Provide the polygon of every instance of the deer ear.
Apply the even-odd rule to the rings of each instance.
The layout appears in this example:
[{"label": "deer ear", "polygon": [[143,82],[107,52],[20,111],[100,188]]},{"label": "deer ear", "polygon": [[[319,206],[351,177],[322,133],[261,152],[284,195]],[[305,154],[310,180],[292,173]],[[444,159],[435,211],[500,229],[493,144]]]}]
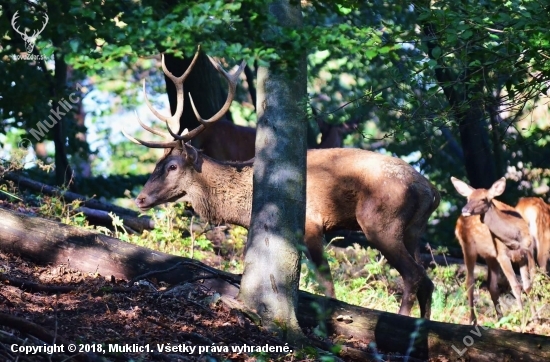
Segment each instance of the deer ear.
[{"label": "deer ear", "polygon": [[474,190],[474,188],[473,188],[464,182],[454,177],[451,177],[451,180],[455,188],[459,194],[465,197],[469,197]]},{"label": "deer ear", "polygon": [[198,171],[200,168],[200,158],[201,160],[199,153],[194,147],[189,144],[185,143],[184,146],[184,152],[186,160],[186,162],[192,165]]},{"label": "deer ear", "polygon": [[506,184],[506,178],[502,177],[494,183],[488,191],[488,197],[491,199],[502,194],[505,190]]}]

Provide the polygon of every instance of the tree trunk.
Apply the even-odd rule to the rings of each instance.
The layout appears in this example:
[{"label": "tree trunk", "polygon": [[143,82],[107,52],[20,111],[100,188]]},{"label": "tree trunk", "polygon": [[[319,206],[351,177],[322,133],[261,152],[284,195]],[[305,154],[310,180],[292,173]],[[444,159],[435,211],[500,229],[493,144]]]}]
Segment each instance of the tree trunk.
[{"label": "tree trunk", "polygon": [[[403,316],[391,313],[370,310],[305,292],[299,292],[298,319],[302,328],[313,328],[324,322],[329,332],[366,343],[375,342],[378,350],[387,353],[399,353],[423,360],[430,358],[452,361],[548,361],[550,357],[550,337],[437,322]],[[238,290],[239,276],[214,269],[194,260],[171,255],[141,247],[86,230],[0,208],[0,249],[44,265],[66,264],[85,273],[98,273],[107,277],[112,276],[120,280],[132,280],[151,271],[158,271],[154,275],[157,281],[173,284],[205,278],[205,285],[222,294],[222,300],[236,297]],[[322,320],[313,305],[324,305],[327,311]],[[411,343],[414,349],[408,353]]]},{"label": "tree trunk", "polygon": [[[56,184],[60,186],[69,185],[69,181],[73,191],[75,190],[72,170],[69,163],[65,145],[66,141],[65,130],[65,122],[68,120],[68,116],[62,116],[55,124],[52,129],[53,133],[53,138],[55,149],[55,166]],[[61,99],[60,94],[62,94],[66,84],[66,72],[67,66],[62,54],[56,54],[55,63],[55,73],[54,77],[55,81],[55,94],[53,108],[55,109]]]},{"label": "tree trunk", "polygon": [[464,157],[464,163],[470,184],[475,188],[489,188],[496,179],[496,171],[490,146],[483,102],[480,98],[483,93],[483,87],[476,85],[470,85],[467,73],[462,79],[451,73],[451,68],[443,63],[442,58],[433,57],[433,50],[438,47],[437,34],[434,24],[425,23],[422,24],[429,57],[437,61],[438,65],[435,70],[436,78],[454,112],[455,118],[458,123]]},{"label": "tree trunk", "polygon": [[[63,49],[63,42],[66,38],[60,34],[54,33],[52,36],[52,44],[57,49],[54,54],[55,58],[54,62],[55,66],[54,81],[52,95],[53,102],[52,105],[52,111],[58,109],[62,112],[60,117],[52,117],[56,120],[52,129],[53,133],[53,140],[55,148],[55,172],[56,184],[60,186],[64,186],[68,185],[72,191],[76,191],[76,186],[74,182],[72,169],[69,163],[66,147],[67,140],[66,131],[66,124],[71,118],[71,112],[65,114],[63,107],[60,107],[61,101],[65,95],[65,91],[67,84],[67,65],[64,58],[64,55],[60,49]],[[67,10],[67,5],[65,1],[62,2],[54,2],[49,6],[48,11],[52,13],[60,14]]]},{"label": "tree trunk", "polygon": [[[283,338],[297,337],[301,332],[298,325],[295,313],[297,303],[301,253],[301,247],[303,243],[305,219],[307,129],[305,108],[301,107],[306,96],[306,68],[305,57],[301,56],[298,66],[294,68],[287,67],[287,72],[293,68],[295,74],[277,72],[274,66],[267,68],[261,66],[258,70],[257,100],[258,120],[256,143],[256,158],[254,164],[252,216],[248,236],[242,287],[239,296],[247,307],[257,312],[262,317],[262,324],[271,330],[279,332]],[[274,1],[269,7],[269,11],[276,17],[282,26],[297,27],[301,26],[301,10],[299,4],[291,6],[287,0]]]}]

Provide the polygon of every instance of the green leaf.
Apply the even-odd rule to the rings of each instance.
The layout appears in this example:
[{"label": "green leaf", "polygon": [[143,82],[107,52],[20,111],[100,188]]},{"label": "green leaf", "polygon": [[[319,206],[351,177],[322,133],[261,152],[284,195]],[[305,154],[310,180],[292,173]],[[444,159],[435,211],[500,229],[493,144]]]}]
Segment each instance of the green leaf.
[{"label": "green leaf", "polygon": [[370,60],[374,58],[378,55],[378,52],[375,50],[371,49],[367,49],[364,54],[365,54],[366,58]]},{"label": "green leaf", "polygon": [[472,37],[473,33],[474,32],[470,29],[465,30],[461,35],[461,38],[465,40],[466,40]]}]

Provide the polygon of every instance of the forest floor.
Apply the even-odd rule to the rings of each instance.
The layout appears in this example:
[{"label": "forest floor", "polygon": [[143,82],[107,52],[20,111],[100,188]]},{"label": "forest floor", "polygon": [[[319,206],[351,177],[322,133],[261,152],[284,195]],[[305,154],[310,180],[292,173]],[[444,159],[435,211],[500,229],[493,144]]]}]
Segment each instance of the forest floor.
[{"label": "forest floor", "polygon": [[[241,361],[271,360],[286,361],[299,361],[318,360],[303,353],[291,353],[293,348],[261,330],[240,313],[231,310],[218,300],[220,296],[197,284],[185,284],[169,291],[166,286],[150,284],[128,287],[127,282],[119,280],[108,280],[102,275],[85,275],[66,266],[42,267],[16,257],[0,253],[1,284],[0,289],[0,312],[32,323],[28,326],[12,328],[4,326],[0,329],[0,361],[67,361],[68,353],[56,353],[52,355],[41,353],[34,355],[13,352],[13,346],[43,346],[43,342],[24,336],[23,331],[44,328],[59,341],[64,341],[75,344],[84,355],[89,352],[93,360],[100,356],[109,361],[218,361],[222,360]],[[257,348],[265,350],[266,346],[276,347],[288,353],[270,353],[256,352]],[[355,347],[367,347],[359,341],[353,341]]]},{"label": "forest floor", "polygon": [[[128,282],[97,274],[89,275],[64,265],[39,266],[11,255],[0,253],[0,361],[212,361],[329,361],[337,359],[314,348],[296,349],[262,330],[245,316],[222,303],[218,294],[207,289],[199,283],[169,286],[150,279],[150,283],[128,286]],[[364,307],[394,312],[398,310],[401,278],[374,249],[355,246],[344,250],[334,248],[328,249],[338,299]],[[208,233],[202,231],[190,245],[182,244],[181,232],[174,232],[174,242],[166,242],[155,244],[159,250],[174,253],[188,253],[191,245],[191,254],[213,267],[234,272],[242,272],[242,232],[235,228],[228,228],[219,240],[210,242],[203,237]],[[428,271],[436,286],[431,319],[446,322],[467,324],[468,308],[462,284],[463,272],[456,264],[445,267],[438,266]],[[480,323],[495,328],[546,335],[550,335],[548,299],[549,286],[547,277],[541,284],[541,298],[538,302],[544,317],[538,324],[527,319],[522,311],[511,311],[500,321],[495,320],[488,292],[481,288],[476,303]],[[83,353],[73,357],[69,352],[52,354],[42,353],[31,355],[14,352],[14,344],[21,348],[45,344],[25,332],[41,329],[45,335],[55,336],[56,340],[74,344]],[[339,337],[319,338],[316,330],[305,330],[306,336],[320,344],[339,344],[372,353],[367,341]],[[302,267],[301,289],[314,291],[315,283],[305,261]],[[0,201],[0,206],[19,211],[15,204]],[[8,323],[8,316],[19,318],[19,326]],[[283,352],[274,354],[265,352],[268,347],[277,348]],[[152,232],[147,235],[148,240],[155,236]],[[155,246],[148,242],[144,246]],[[23,320],[29,322],[22,327]],[[413,316],[419,313],[415,308]]]}]

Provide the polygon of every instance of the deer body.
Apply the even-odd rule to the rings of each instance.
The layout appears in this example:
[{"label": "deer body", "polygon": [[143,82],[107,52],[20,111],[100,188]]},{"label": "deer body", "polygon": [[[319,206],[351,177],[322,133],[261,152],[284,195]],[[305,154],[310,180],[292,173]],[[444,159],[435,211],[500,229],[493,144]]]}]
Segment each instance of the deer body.
[{"label": "deer body", "polygon": [[511,207],[493,198],[504,192],[505,184],[504,178],[497,181],[489,190],[483,189],[474,189],[462,181],[452,177],[453,184],[459,193],[468,198],[468,203],[464,207],[455,227],[455,234],[462,248],[467,271],[466,284],[470,309],[470,323],[477,323],[477,318],[475,314],[473,289],[474,285],[474,269],[476,261],[478,255],[485,259],[488,267],[489,291],[499,319],[502,317],[499,301],[500,292],[497,283],[501,267],[511,287],[512,292],[517,301],[520,308],[522,308],[521,293],[522,288],[518,282],[512,266],[512,262],[519,263],[522,279],[523,289],[528,293],[531,288],[531,275],[534,271],[534,261],[532,253],[533,243],[526,223],[519,214]]},{"label": "deer body", "polygon": [[[391,265],[397,269],[404,279],[405,289],[400,313],[409,314],[416,294],[419,300],[423,317],[429,317],[429,309],[433,287],[424,270],[413,258],[418,241],[424,230],[428,219],[439,203],[439,194],[433,186],[407,163],[399,159],[364,150],[336,148],[309,150],[307,156],[307,177],[305,242],[309,257],[317,267],[327,295],[334,296],[334,288],[328,264],[323,254],[323,233],[337,229],[362,230],[371,243],[382,252]],[[250,224],[252,200],[252,162],[221,162],[203,155],[187,143],[184,151],[176,148],[167,151],[167,155],[158,163],[153,173],[136,200],[137,206],[144,210],[163,203],[181,199],[190,202],[200,216],[215,223],[232,223],[248,228]]]},{"label": "deer body", "polygon": [[537,256],[537,262],[539,267],[543,272],[547,272],[547,266],[550,255],[550,205],[546,204],[541,198],[531,197],[521,198],[515,208],[520,215],[526,220],[529,226],[529,230],[535,241],[535,248]]},{"label": "deer body", "polygon": [[[305,242],[308,257],[316,265],[327,295],[334,296],[334,288],[328,263],[323,253],[323,234],[327,231],[338,229],[362,230],[371,243],[381,251],[391,265],[397,269],[404,281],[403,297],[399,313],[409,315],[415,299],[419,301],[421,316],[429,319],[433,286],[424,269],[415,259],[416,248],[430,215],[439,204],[440,197],[438,192],[429,181],[408,164],[400,159],[364,150],[332,148],[309,150],[307,154],[307,176]],[[162,142],[142,141],[125,134],[131,141],[153,148],[165,148],[165,155],[158,163],[143,189],[136,199],[137,206],[143,210],[168,202],[180,200],[189,201],[200,216],[215,223],[232,223],[248,228],[250,224],[252,202],[253,160],[246,162],[222,162],[204,155],[188,142],[200,135],[210,125],[220,120],[228,109],[235,93],[236,81],[244,66],[244,61],[237,72],[231,75],[226,72],[210,58],[217,70],[228,80],[229,88],[228,97],[222,109],[208,120],[202,119],[196,109],[190,96],[190,102],[201,125],[189,132],[175,134],[169,127],[180,118],[183,108],[183,83],[196,59],[196,55],[183,76],[175,77],[166,69],[163,58],[163,70],[176,86],[178,103],[175,114],[170,117],[163,116],[151,107],[146,97],[146,102],[155,115],[166,123],[169,134],[155,130],[141,123],[142,127],[154,134],[176,139]]]}]

